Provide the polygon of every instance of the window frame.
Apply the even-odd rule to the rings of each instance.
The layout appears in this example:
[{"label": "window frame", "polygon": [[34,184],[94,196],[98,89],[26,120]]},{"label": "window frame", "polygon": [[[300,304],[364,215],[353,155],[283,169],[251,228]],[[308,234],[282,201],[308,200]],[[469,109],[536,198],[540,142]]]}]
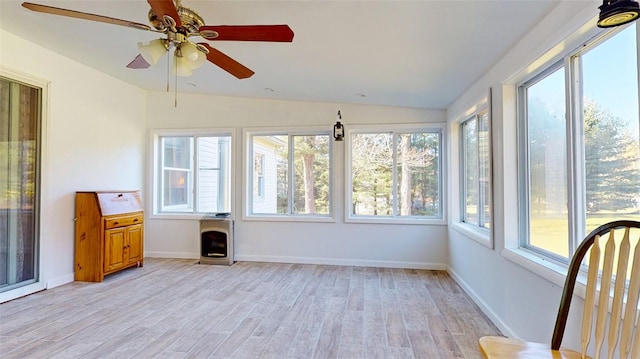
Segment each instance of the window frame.
[{"label": "window frame", "polygon": [[[640,25],[632,23],[625,26],[601,30],[593,25],[586,25],[579,31],[572,34],[534,62],[535,68],[531,66],[502,89],[512,92],[515,108],[517,147],[517,208],[518,227],[514,237],[505,241],[505,248],[501,254],[506,258],[545,277],[562,286],[568,263],[579,243],[585,235],[585,217],[586,213],[584,179],[584,143],[581,139],[583,131],[582,104],[582,90],[579,84],[582,80],[580,57],[631,26],[635,26],[636,51],[640,53]],[[566,184],[567,196],[568,226],[567,241],[569,253],[567,258],[529,244],[529,192],[528,135],[526,117],[526,108],[524,98],[526,91],[525,87],[540,81],[561,67],[565,75],[565,107],[567,144],[566,161],[567,180]],[[636,65],[640,74],[640,60]]]},{"label": "window frame", "polygon": [[[447,225],[447,175],[446,171],[447,165],[447,127],[445,122],[430,122],[432,123],[412,124],[377,125],[353,125],[346,128],[344,141],[345,149],[345,184],[344,203],[345,223],[378,223],[382,224],[443,225]],[[414,216],[381,216],[355,215],[352,210],[353,193],[352,170],[352,151],[351,144],[353,134],[374,133],[438,133],[440,137],[439,149],[439,161],[438,166],[439,176],[438,180],[440,213],[438,217]],[[393,162],[393,183],[397,183],[398,174],[396,170],[397,160],[394,149]],[[396,198],[394,198],[393,206],[395,209]]]},{"label": "window frame", "polygon": [[[308,127],[289,127],[247,128],[243,129],[243,159],[244,163],[242,167],[243,175],[244,190],[242,191],[244,208],[242,212],[242,219],[248,221],[293,222],[336,222],[336,214],[335,206],[336,201],[335,194],[336,173],[335,166],[335,142],[332,136],[332,129],[325,127],[310,126]],[[328,136],[329,146],[329,195],[329,213],[325,214],[301,214],[291,213],[291,202],[289,205],[288,213],[253,213],[254,172],[253,174],[254,161],[253,136],[287,136],[287,146],[290,146],[292,136]],[[291,189],[294,179],[291,170],[287,176],[287,183]],[[292,149],[288,147],[289,151],[288,166],[293,166]],[[290,202],[294,194],[290,190],[289,197]]]},{"label": "window frame", "polygon": [[50,192],[45,184],[49,182],[50,178],[49,161],[46,150],[49,143],[49,130],[51,82],[47,80],[0,65],[0,76],[5,78],[12,82],[22,83],[28,86],[39,89],[38,118],[37,141],[38,153],[36,162],[37,174],[35,181],[37,185],[34,202],[35,212],[35,226],[34,230],[35,242],[34,281],[27,284],[0,292],[0,304],[5,302],[24,296],[46,289],[47,284],[51,285],[45,269],[45,245],[49,243],[41,225],[45,220],[50,218],[44,208],[44,203],[50,202]]},{"label": "window frame", "polygon": [[[197,197],[199,196],[198,189],[198,157],[197,152],[198,143],[197,139],[204,137],[230,137],[229,152],[230,150],[228,174],[230,180],[229,193],[225,195],[229,198],[229,213],[234,213],[235,173],[236,169],[234,165],[236,156],[235,152],[236,140],[235,130],[232,128],[213,128],[211,129],[154,129],[150,130],[150,146],[151,160],[149,166],[149,172],[151,175],[149,181],[149,191],[151,200],[148,207],[149,218],[168,219],[200,219],[211,212],[199,212]],[[193,152],[191,155],[190,163],[191,183],[189,184],[191,193],[187,203],[192,203],[193,210],[189,211],[162,211],[163,190],[162,185],[164,168],[162,162],[163,151],[161,137],[190,137],[193,141]]]},{"label": "window frame", "polygon": [[[477,232],[488,240],[491,235],[493,226],[493,191],[492,136],[492,129],[490,105],[482,106],[470,116],[468,116],[459,123],[459,130],[460,134],[459,143],[459,173],[460,177],[459,182],[460,203],[459,216],[459,224],[466,227],[470,230]],[[465,176],[467,160],[466,158],[465,125],[475,120],[476,122],[476,151],[477,180],[475,184],[477,189],[478,203],[478,223],[476,224],[466,221],[466,211],[467,183]],[[484,202],[480,197],[480,190],[481,186],[479,173],[480,167],[480,142],[479,138],[480,134],[479,126],[480,120],[485,114],[487,117],[487,148],[488,168],[486,169],[488,173],[488,203],[485,204],[489,207],[489,226],[484,226],[484,211],[479,210],[483,207]],[[490,95],[487,102],[490,103]]]}]

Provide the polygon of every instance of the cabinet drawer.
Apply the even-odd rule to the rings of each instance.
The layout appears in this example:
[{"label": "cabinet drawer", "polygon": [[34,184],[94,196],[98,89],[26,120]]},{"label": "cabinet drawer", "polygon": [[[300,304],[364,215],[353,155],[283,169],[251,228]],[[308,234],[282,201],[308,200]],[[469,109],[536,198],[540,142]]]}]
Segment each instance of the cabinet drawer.
[{"label": "cabinet drawer", "polygon": [[114,217],[105,219],[105,229],[109,229],[143,223],[143,214],[137,214],[135,215],[124,216],[118,217]]}]

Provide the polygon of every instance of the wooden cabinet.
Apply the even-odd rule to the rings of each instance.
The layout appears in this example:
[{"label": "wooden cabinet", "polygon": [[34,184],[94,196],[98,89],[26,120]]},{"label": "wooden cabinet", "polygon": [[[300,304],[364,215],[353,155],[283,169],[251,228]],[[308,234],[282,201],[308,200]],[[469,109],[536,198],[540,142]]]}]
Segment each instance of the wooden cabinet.
[{"label": "wooden cabinet", "polygon": [[143,228],[144,216],[142,203],[139,191],[101,191],[97,192],[76,192],[75,257],[75,280],[82,281],[101,282],[106,275],[125,268],[143,265],[144,233]]}]

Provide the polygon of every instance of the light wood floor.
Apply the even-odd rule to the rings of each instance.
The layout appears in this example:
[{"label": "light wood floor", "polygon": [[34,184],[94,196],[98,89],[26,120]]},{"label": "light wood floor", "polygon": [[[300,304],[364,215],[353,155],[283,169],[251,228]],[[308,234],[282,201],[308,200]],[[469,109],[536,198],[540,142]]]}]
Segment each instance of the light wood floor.
[{"label": "light wood floor", "polygon": [[76,282],[0,304],[0,357],[5,358],[432,358],[479,358],[477,338],[500,333],[446,272],[437,271],[271,263],[237,262],[233,266],[199,265],[193,260],[147,258],[143,268],[135,268],[107,276],[103,283]]}]

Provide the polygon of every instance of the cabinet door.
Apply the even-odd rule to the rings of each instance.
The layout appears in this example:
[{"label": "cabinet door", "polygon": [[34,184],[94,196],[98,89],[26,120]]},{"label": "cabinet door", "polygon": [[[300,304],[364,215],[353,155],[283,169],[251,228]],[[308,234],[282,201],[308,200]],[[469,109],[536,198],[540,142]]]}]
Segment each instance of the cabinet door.
[{"label": "cabinet door", "polygon": [[126,265],[125,259],[126,233],[126,227],[122,228],[109,229],[105,231],[105,247],[104,270],[105,273],[113,271],[123,267]]},{"label": "cabinet door", "polygon": [[143,228],[141,224],[137,225],[134,225],[127,227],[127,234],[128,238],[127,249],[127,264],[136,263],[142,261],[143,255]]}]

